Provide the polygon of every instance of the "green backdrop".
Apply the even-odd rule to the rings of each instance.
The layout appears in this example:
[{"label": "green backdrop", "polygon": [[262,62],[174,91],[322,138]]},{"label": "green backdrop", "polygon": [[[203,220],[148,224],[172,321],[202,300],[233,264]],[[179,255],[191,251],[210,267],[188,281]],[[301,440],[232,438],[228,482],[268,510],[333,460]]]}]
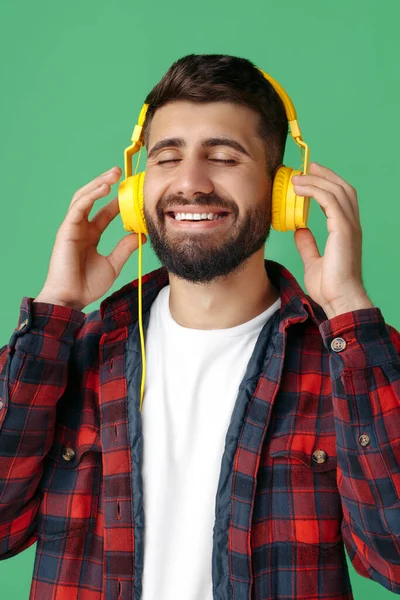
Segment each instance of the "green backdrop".
[{"label": "green backdrop", "polygon": [[[310,146],[311,159],[331,168],[357,189],[363,230],[363,282],[373,303],[380,307],[387,323],[400,328],[399,304],[400,284],[398,261],[400,209],[397,177],[399,121],[396,117],[400,87],[398,64],[400,3],[383,0],[368,7],[366,1],[338,0],[334,3],[255,0],[205,0],[195,4],[181,0],[139,2],[123,0],[92,0],[63,2],[22,0],[0,4],[1,93],[0,98],[1,158],[0,162],[1,194],[0,239],[2,257],[0,346],[7,343],[17,322],[22,296],[37,296],[44,282],[55,234],[64,217],[74,191],[113,165],[123,166],[123,151],[128,143],[145,95],[177,58],[190,53],[224,53],[247,57],[282,83],[295,104],[304,139]],[[0,564],[0,598],[28,599],[36,546]],[[278,233],[272,230],[265,255],[286,265],[304,287],[302,263],[293,240],[293,232]],[[381,600],[396,596],[376,583],[359,576],[349,564],[355,599]],[[312,200],[309,223],[322,253],[327,239],[326,220],[316,201]],[[126,235],[119,217],[108,228],[100,243],[100,250],[108,254],[122,235]],[[130,258],[109,294],[137,276],[137,253]],[[286,164],[299,168],[302,160],[296,145],[288,138]],[[144,273],[160,266],[148,243],[143,247]],[[96,209],[116,195],[116,185],[111,196],[96,203]],[[100,301],[85,308],[86,313],[99,307]]]}]

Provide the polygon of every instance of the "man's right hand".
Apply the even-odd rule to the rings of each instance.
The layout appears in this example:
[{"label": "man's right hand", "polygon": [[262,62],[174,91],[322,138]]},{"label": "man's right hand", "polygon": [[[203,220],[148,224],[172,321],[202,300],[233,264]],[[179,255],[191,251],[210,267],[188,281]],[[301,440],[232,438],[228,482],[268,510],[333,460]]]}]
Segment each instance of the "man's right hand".
[{"label": "man's right hand", "polygon": [[[99,176],[80,189],[74,194],[66,216],[57,233],[52,253],[47,277],[44,286],[33,302],[45,302],[81,310],[104,295],[112,285],[130,256],[139,247],[138,234],[131,233],[123,237],[108,256],[100,255],[96,249],[103,232],[119,212],[118,196],[101,208],[89,221],[88,216],[96,200],[109,194],[112,185],[121,178],[121,170],[118,166],[113,169]],[[147,241],[146,235],[142,234],[142,244]]]}]

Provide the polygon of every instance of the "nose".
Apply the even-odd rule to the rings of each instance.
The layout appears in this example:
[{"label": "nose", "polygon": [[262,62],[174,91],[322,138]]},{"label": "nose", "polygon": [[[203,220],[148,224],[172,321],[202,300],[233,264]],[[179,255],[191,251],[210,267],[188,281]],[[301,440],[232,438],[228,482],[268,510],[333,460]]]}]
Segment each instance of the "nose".
[{"label": "nose", "polygon": [[174,175],[174,179],[170,189],[176,195],[181,195],[186,198],[191,199],[197,195],[202,194],[209,194],[213,192],[214,186],[205,166],[195,159],[184,158],[181,161]]}]

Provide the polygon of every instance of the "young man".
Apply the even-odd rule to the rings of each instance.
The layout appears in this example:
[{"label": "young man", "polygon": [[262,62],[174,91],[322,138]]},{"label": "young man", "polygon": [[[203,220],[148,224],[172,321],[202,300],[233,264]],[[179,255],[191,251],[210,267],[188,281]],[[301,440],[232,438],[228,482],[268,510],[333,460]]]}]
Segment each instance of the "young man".
[{"label": "young man", "polygon": [[137,314],[138,298],[137,280],[102,301],[100,310],[85,314],[83,309],[108,291],[138,243],[137,233],[123,237],[109,257],[99,255],[96,248],[102,233],[119,211],[116,197],[89,219],[94,202],[108,194],[121,175],[119,168],[101,175],[76,193],[57,235],[46,282],[37,299],[23,297],[19,325],[0,354],[0,557],[10,557],[38,541],[30,599],[85,600],[247,600],[352,598],[344,546],[357,572],[400,594],[399,538],[400,532],[400,336],[369,299],[361,278],[361,230],[356,190],[333,171],[313,163],[308,174],[294,180],[298,195],[313,196],[327,217],[328,239],[322,256],[309,229],[297,229],[294,240],[304,264],[306,294],[284,266],[263,257],[271,223],[271,192],[273,177],[283,158],[288,124],[281,100],[259,71],[246,59],[216,55],[188,56],[178,60],[149,95],[145,134],[148,157],[145,182],[145,215],[151,244],[163,266],[143,278],[143,324],[146,336],[147,372],[143,411],[139,411],[141,360]]}]

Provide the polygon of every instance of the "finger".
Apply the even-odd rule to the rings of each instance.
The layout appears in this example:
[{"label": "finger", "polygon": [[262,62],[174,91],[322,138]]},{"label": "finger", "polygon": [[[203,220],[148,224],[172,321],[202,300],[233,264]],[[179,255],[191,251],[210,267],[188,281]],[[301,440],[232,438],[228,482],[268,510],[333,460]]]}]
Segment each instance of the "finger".
[{"label": "finger", "polygon": [[100,175],[78,190],[74,194],[71,201],[70,206],[77,200],[87,193],[95,189],[103,183],[114,184],[120,179],[121,175],[121,169],[118,167],[113,167],[113,169]]},{"label": "finger", "polygon": [[324,211],[327,218],[327,226],[329,232],[336,231],[339,226],[341,229],[349,227],[349,223],[352,224],[340,203],[333,193],[314,185],[297,186],[296,184],[295,189],[296,194],[303,196],[313,197]]},{"label": "finger", "polygon": [[357,192],[354,187],[336,173],[327,167],[314,162],[310,164],[310,168],[309,170],[311,174],[318,175],[340,185],[343,187],[351,202],[355,211],[355,215],[359,215],[359,207],[358,203]]},{"label": "finger", "polygon": [[317,260],[321,258],[321,255],[318,248],[315,238],[313,234],[309,228],[302,228],[295,231],[294,237],[296,246],[304,265],[305,271]]},{"label": "finger", "polygon": [[103,233],[104,231],[114,218],[118,215],[120,211],[119,206],[118,195],[107,204],[99,209],[99,210],[93,217],[90,222],[91,224],[95,225],[100,233]]},{"label": "finger", "polygon": [[[135,250],[137,250],[139,244],[138,235],[137,233],[131,233],[122,238],[114,249],[107,257],[113,268],[115,273],[116,277],[118,277],[123,267],[129,258]],[[140,234],[142,237],[142,245],[148,240],[144,234]]]},{"label": "finger", "polygon": [[356,190],[349,183],[335,172],[327,167],[317,163],[311,162],[309,170],[310,174],[313,174],[321,176],[341,185],[348,193],[352,193]]},{"label": "finger", "polygon": [[355,210],[354,206],[344,188],[339,184],[331,181],[320,176],[306,175],[301,175],[296,178],[292,177],[297,183],[293,182],[296,191],[298,185],[302,186],[307,185],[313,185],[333,194],[336,197],[349,219],[356,221],[360,218]]},{"label": "finger", "polygon": [[96,200],[109,194],[110,188],[108,184],[102,184],[77,199],[70,207],[67,213],[68,222],[74,224],[79,224],[82,220],[87,218]]}]

